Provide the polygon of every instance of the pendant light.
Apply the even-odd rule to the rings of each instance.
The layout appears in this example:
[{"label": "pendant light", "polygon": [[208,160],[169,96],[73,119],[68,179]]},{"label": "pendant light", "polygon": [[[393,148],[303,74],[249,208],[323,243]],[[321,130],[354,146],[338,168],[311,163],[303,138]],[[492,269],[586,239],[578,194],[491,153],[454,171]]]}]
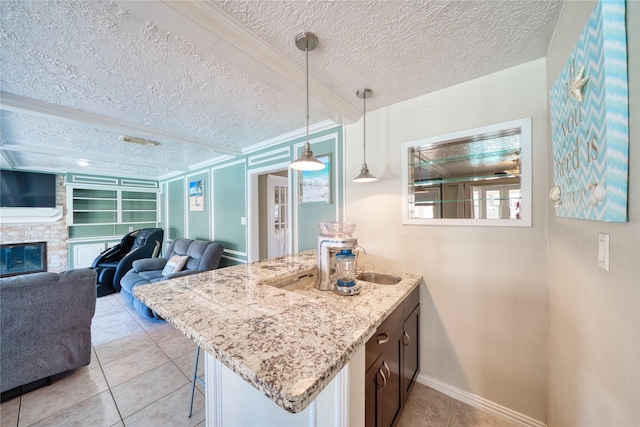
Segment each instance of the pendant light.
[{"label": "pendant light", "polygon": [[379,179],[370,173],[368,167],[366,163],[366,99],[372,95],[372,90],[367,88],[359,89],[356,93],[357,97],[363,100],[363,162],[361,170],[359,175],[353,179],[353,182],[369,182],[376,181]]},{"label": "pendant light", "polygon": [[320,170],[324,169],[325,165],[313,156],[313,153],[309,141],[309,77],[308,56],[308,52],[315,49],[318,44],[318,38],[312,33],[308,32],[304,32],[297,35],[295,39],[296,48],[305,51],[306,55],[306,141],[301,156],[290,164],[289,167],[296,170],[309,171]]}]

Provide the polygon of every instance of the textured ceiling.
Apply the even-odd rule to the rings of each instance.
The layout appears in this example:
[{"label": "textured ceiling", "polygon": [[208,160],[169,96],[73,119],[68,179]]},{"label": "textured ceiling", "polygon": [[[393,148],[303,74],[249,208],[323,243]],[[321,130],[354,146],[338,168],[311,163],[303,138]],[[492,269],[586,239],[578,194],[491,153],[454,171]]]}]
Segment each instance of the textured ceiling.
[{"label": "textured ceiling", "polygon": [[[319,47],[310,53],[312,124],[331,119],[343,125],[358,120],[362,102],[354,95],[358,88],[371,87],[375,95],[366,102],[369,111],[541,57],[546,51],[561,4],[557,1],[235,1],[206,2],[114,1],[1,1],[0,5],[1,105],[0,166],[35,170],[74,171],[145,177],[166,176],[222,156],[239,154],[256,144],[304,127],[304,53],[294,46],[294,36],[301,31],[313,31],[319,38]],[[144,147],[118,141],[121,133],[160,141],[157,147]],[[89,170],[77,166],[78,157],[90,161]]]}]

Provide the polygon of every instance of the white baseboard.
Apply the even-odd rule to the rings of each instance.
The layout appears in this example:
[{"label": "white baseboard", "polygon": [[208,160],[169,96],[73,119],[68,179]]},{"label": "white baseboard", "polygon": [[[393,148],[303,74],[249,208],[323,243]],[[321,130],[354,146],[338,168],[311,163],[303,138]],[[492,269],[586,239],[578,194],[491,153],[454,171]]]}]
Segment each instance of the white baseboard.
[{"label": "white baseboard", "polygon": [[546,424],[481,397],[460,389],[454,387],[434,378],[420,374],[417,379],[417,382],[432,388],[446,395],[490,414],[522,426],[533,427],[546,427]]}]

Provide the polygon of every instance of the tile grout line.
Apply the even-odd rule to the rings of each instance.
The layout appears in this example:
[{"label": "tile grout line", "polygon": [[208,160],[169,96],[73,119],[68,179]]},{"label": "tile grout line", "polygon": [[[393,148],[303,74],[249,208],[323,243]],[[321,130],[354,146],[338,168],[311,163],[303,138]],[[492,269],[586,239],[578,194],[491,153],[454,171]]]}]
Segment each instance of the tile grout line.
[{"label": "tile grout line", "polygon": [[[169,360],[178,370],[181,373],[191,382],[189,377],[184,373],[176,363],[173,358],[169,355],[149,332],[131,312],[127,308],[122,302],[119,298],[114,297],[118,303],[122,306],[127,313],[141,328],[148,336],[157,347],[165,354]],[[180,387],[160,397],[156,400],[152,402],[135,412],[131,414],[126,418],[128,418],[150,406],[178,390]],[[120,413],[119,407],[117,412],[120,414],[122,423],[126,426],[124,419]],[[150,372],[146,371],[145,373]],[[108,389],[111,391],[111,388]],[[115,403],[115,396],[114,401]],[[117,402],[116,407],[117,409]]]},{"label": "tile grout line", "polygon": [[[182,374],[191,382],[191,378],[181,370],[174,360],[162,347],[154,338],[149,332],[139,321],[136,317],[132,316],[128,309],[124,305],[120,299],[116,300],[122,305],[127,312],[132,318],[143,330],[156,345],[167,357]],[[169,324],[165,319],[164,321]]]},{"label": "tile grout line", "polygon": [[[98,355],[94,346],[94,351],[100,367],[108,387],[109,392],[112,398],[117,411],[120,418],[120,422],[126,427],[125,419],[122,414],[117,402],[113,393],[112,388],[118,385],[124,384],[126,381],[120,384],[115,385],[112,387],[107,378],[101,363]],[[131,314],[118,298],[114,297],[112,298],[123,308],[124,312],[132,318],[141,328],[144,332],[154,343],[157,346],[162,350],[158,344],[148,332]],[[142,410],[151,404],[157,402],[155,401],[133,413],[128,416],[127,418]],[[146,371],[137,376],[143,375],[150,371]]]},{"label": "tile grout line", "polygon": [[113,401],[117,411],[120,418],[120,420],[123,424],[124,426],[124,420],[121,412],[114,395],[113,394],[111,385],[110,385],[103,368],[102,363],[94,346],[92,345],[96,358],[96,359],[101,370],[106,383],[107,384],[109,393]]},{"label": "tile grout line", "polygon": [[[64,408],[45,417],[34,421],[31,425],[37,424],[43,421],[58,415],[90,399],[99,395],[104,392],[100,392],[81,400],[66,408]],[[95,348],[92,343],[91,347],[96,354],[96,358],[98,362],[98,366],[90,369],[100,369],[105,380],[106,385],[108,390],[112,396],[114,403],[119,414],[120,414],[119,410],[111,392],[111,389],[105,375],[98,357],[97,353],[95,352]],[[19,396],[20,400],[18,412],[18,421],[17,426],[20,427],[20,415],[22,407],[22,396],[23,395]],[[75,369],[81,369],[85,368],[89,371],[88,365]],[[49,387],[53,385],[52,383],[43,387]],[[65,372],[60,374],[67,374]]]}]

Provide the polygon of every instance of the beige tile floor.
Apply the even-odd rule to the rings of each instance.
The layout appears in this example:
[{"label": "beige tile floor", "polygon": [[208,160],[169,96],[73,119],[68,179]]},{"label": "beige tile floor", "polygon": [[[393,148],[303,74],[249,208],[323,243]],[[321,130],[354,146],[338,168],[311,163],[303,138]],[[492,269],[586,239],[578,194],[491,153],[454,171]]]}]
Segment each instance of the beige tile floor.
[{"label": "beige tile floor", "polygon": [[[92,325],[92,361],[90,365],[55,377],[50,385],[0,404],[0,427],[33,426],[100,426],[135,427],[160,426],[165,427],[204,426],[204,395],[199,383],[195,398],[193,416],[188,418],[189,395],[196,345],[168,323],[144,318],[130,308],[117,293],[98,299]],[[416,384],[397,427],[441,427],[446,426],[509,427],[513,425],[471,407],[423,385]],[[199,365],[199,376],[204,369]]]},{"label": "beige tile floor", "polygon": [[[192,417],[188,419],[188,408],[190,396],[190,385],[196,348],[195,344],[167,322],[143,318],[116,294],[97,299],[95,315],[92,322],[92,360],[90,365],[55,377],[50,385],[0,404],[0,415],[1,427],[32,426],[142,426],[204,426],[204,397],[199,383]],[[203,368],[199,365],[199,374],[203,374]]]},{"label": "beige tile floor", "polygon": [[516,427],[517,425],[479,410],[419,383],[416,383],[396,427],[470,427]]}]

